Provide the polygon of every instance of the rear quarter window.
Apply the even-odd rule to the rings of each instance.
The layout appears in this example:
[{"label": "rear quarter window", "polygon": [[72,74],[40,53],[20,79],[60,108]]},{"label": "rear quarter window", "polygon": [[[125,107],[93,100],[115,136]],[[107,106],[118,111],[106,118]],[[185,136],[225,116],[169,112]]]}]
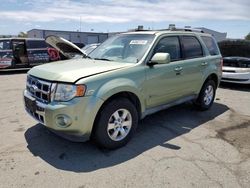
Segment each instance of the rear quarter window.
[{"label": "rear quarter window", "polygon": [[202,57],[203,57],[203,52],[202,47],[199,41],[196,37],[192,36],[182,36],[181,39],[183,50],[184,55],[185,59],[195,58]]},{"label": "rear quarter window", "polygon": [[215,41],[212,37],[205,36],[201,36],[201,37],[205,44],[208,49],[208,50],[210,54],[210,55],[214,56],[212,55],[219,55],[220,53],[219,49]]}]

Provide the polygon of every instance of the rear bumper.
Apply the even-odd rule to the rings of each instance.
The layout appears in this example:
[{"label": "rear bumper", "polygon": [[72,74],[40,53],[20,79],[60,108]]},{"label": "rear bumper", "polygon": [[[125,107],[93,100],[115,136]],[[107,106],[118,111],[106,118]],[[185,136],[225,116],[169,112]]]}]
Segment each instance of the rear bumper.
[{"label": "rear bumper", "polygon": [[[46,104],[36,101],[36,111],[34,112],[27,108],[25,104],[25,108],[28,113],[29,114],[40,123],[47,127],[60,136],[73,141],[85,141],[89,139],[93,127],[94,121],[99,109],[103,102],[101,99],[91,96],[87,97],[81,97],[70,100],[72,101],[66,102],[54,103]],[[60,126],[58,123],[58,117],[63,115],[67,116],[71,122],[69,126]],[[25,89],[24,94],[25,97],[32,98],[32,96]]]}]

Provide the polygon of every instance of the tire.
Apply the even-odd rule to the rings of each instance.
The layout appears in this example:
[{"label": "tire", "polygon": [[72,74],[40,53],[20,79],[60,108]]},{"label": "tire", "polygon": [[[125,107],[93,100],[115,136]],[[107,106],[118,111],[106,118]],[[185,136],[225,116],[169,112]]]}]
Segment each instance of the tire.
[{"label": "tire", "polygon": [[204,85],[203,85],[198,97],[194,104],[198,109],[199,110],[204,111],[209,109],[212,105],[213,104],[216,92],[216,85],[214,81],[213,80],[210,80],[206,81]]},{"label": "tire", "polygon": [[128,99],[124,98],[118,98],[109,102],[103,107],[99,113],[95,123],[95,127],[93,137],[94,140],[100,148],[115,149],[126,145],[131,138],[134,133],[135,133],[138,122],[138,113],[135,107]]}]

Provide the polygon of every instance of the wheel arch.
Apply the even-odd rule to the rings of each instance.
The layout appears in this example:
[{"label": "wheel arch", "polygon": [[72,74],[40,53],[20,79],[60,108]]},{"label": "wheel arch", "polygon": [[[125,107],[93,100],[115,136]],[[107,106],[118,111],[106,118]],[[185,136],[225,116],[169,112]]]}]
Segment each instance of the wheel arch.
[{"label": "wheel arch", "polygon": [[138,113],[138,119],[140,119],[142,112],[142,105],[138,96],[134,93],[130,91],[121,91],[119,92],[114,94],[108,97],[107,98],[101,106],[98,111],[94,121],[93,127],[91,133],[91,137],[92,137],[96,127],[96,124],[99,118],[100,118],[100,114],[105,105],[111,101],[116,99],[119,98],[125,98],[129,100],[132,104],[135,104],[136,109]]},{"label": "wheel arch", "polygon": [[115,79],[108,82],[103,85],[96,91],[95,95],[99,98],[101,98],[104,102],[105,103],[111,99],[112,99],[116,97],[129,97],[127,98],[131,100],[131,102],[135,102],[136,101],[140,107],[138,109],[140,113],[141,114],[144,110],[145,112],[145,106],[144,97],[139,85],[141,85],[132,80],[127,78],[118,78],[120,79]]},{"label": "wheel arch", "polygon": [[207,81],[209,80],[213,80],[215,82],[216,88],[218,87],[219,83],[219,78],[216,73],[211,73],[205,77],[204,81],[199,90],[199,91],[198,95],[200,93],[202,88]]},{"label": "wheel arch", "polygon": [[219,79],[217,75],[218,74],[213,73],[208,76],[207,77],[204,83],[205,83],[209,80],[213,80],[215,83],[217,88],[219,84]]}]

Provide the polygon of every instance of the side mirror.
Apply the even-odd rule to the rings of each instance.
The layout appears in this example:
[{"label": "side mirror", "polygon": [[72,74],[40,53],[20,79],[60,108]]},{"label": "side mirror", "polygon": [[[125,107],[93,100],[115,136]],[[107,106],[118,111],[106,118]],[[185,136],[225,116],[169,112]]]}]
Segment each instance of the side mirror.
[{"label": "side mirror", "polygon": [[170,54],[168,53],[156,53],[149,62],[148,65],[162,64],[166,64],[170,63]]}]

